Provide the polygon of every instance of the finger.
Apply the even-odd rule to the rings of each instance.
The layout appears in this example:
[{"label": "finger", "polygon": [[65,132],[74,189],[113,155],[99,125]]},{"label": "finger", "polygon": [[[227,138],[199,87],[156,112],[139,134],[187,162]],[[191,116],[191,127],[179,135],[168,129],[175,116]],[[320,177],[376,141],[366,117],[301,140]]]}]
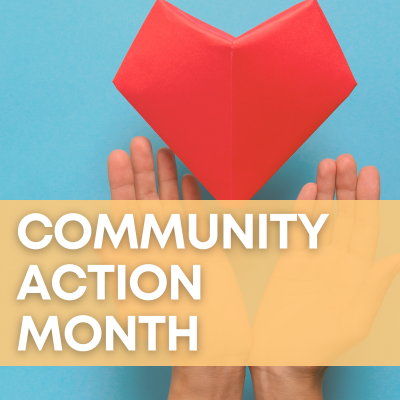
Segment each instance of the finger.
[{"label": "finger", "polygon": [[356,194],[357,200],[380,200],[380,176],[379,172],[376,167],[372,166],[368,166],[363,168],[362,168],[359,174],[357,185],[357,190]]},{"label": "finger", "polygon": [[131,162],[128,154],[122,150],[115,150],[110,155],[108,159],[108,175],[112,201],[113,200],[134,200],[135,198],[134,177]]},{"label": "finger", "polygon": [[161,200],[179,200],[179,188],[178,183],[177,168],[174,153],[170,149],[166,148],[160,148],[157,153],[157,176],[158,180],[159,196]]},{"label": "finger", "polygon": [[317,174],[316,182],[317,186],[317,200],[334,200],[335,193],[336,177],[336,162],[331,159],[325,159],[319,163]]},{"label": "finger", "polygon": [[328,246],[331,242],[334,223],[334,206],[333,201],[335,196],[337,165],[335,160],[331,159],[325,159],[319,163],[316,180],[317,188],[317,200],[319,200],[316,205],[314,211],[313,219],[317,220],[321,214],[329,214],[329,218],[325,223],[319,235],[318,242],[318,247]]},{"label": "finger", "polygon": [[306,183],[308,184],[304,185],[299,194],[297,198],[297,200],[316,200],[317,196],[317,185],[314,183]]},{"label": "finger", "polygon": [[[132,213],[132,203],[121,201],[124,200],[135,200],[134,179],[130,157],[125,151],[119,150],[115,150],[110,155],[108,161],[108,174],[112,200],[121,200],[117,202],[111,202],[111,214],[113,226],[118,226],[120,223],[125,213]],[[101,250],[96,250],[96,254],[99,256],[103,263],[108,263],[114,254],[115,249],[109,249],[106,244]]]},{"label": "finger", "polygon": [[352,155],[348,154],[343,154],[337,158],[336,162],[337,166],[336,183],[336,195],[338,200],[356,200],[357,180],[357,166],[355,161]]},{"label": "finger", "polygon": [[138,136],[134,138],[131,143],[130,149],[131,155],[131,160],[133,169],[136,200],[154,200],[158,199],[155,174],[153,154],[151,144],[147,138]]},{"label": "finger", "polygon": [[185,174],[182,179],[182,194],[183,200],[201,200],[201,193],[200,186],[196,178],[191,174]]},{"label": "finger", "polygon": [[337,205],[338,212],[333,234],[332,240],[335,244],[348,249],[350,245],[351,235],[355,219],[355,207],[356,205],[354,201],[342,201],[345,200],[356,200],[357,178],[357,166],[353,157],[349,154],[345,154],[338,157],[336,161],[337,166],[336,183],[336,194],[337,200],[340,200]]},{"label": "finger", "polygon": [[366,260],[370,265],[373,261],[375,255],[379,234],[379,211],[380,185],[380,178],[378,170],[375,167],[370,166],[362,168],[358,176],[357,189],[357,200],[366,200],[357,203],[355,226],[353,230],[350,250],[353,254]]}]

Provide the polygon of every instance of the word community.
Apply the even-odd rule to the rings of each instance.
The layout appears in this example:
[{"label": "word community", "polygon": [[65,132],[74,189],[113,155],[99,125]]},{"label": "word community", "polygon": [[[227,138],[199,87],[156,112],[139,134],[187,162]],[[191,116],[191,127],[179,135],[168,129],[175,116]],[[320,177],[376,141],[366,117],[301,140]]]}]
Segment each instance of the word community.
[{"label": "word community", "polygon": [[[134,216],[133,214],[125,214],[117,230],[114,229],[107,214],[99,214],[94,241],[94,249],[102,249],[105,233],[107,233],[114,247],[118,247],[124,235],[128,234],[130,249],[148,249],[152,232],[161,248],[164,248],[173,232],[177,249],[185,249],[185,242],[180,214],[171,214],[163,233],[154,214],[145,214],[140,244],[139,244]],[[80,249],[88,244],[92,236],[92,227],[87,218],[80,214],[71,213],[63,216],[57,221],[54,227],[54,236],[59,245],[66,249],[73,250]],[[316,223],[312,225],[306,214],[269,214],[269,221],[279,223],[279,229],[280,249],[288,249],[288,230],[289,222],[293,223],[300,220],[309,236],[309,249],[317,249],[317,236],[330,214],[321,214]],[[232,233],[234,233],[245,248],[251,250],[254,246],[254,214],[245,214],[245,226],[243,230],[231,214],[223,214],[222,221],[223,249],[231,249],[232,243]],[[42,214],[35,213],[27,215],[21,221],[18,228],[18,236],[22,244],[29,249],[37,250],[45,248],[53,239],[53,235],[45,235],[41,241],[31,241],[27,235],[27,227],[32,222],[40,222],[47,228],[52,228],[53,225],[49,218]],[[210,214],[209,223],[209,238],[205,241],[200,241],[197,236],[197,214],[188,214],[188,240],[193,247],[202,250],[211,249],[218,241],[218,214]],[[258,214],[258,248],[267,249],[267,214]],[[76,241],[68,241],[63,234],[63,229],[66,224],[73,221],[79,223],[83,230],[82,237]]]}]

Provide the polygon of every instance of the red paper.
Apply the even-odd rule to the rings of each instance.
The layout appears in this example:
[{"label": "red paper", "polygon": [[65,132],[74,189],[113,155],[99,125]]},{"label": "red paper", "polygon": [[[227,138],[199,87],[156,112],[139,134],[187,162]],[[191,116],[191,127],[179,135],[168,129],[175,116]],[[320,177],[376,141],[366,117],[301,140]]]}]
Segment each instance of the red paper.
[{"label": "red paper", "polygon": [[321,9],[316,0],[307,0],[283,12],[236,38],[189,15],[164,0],[157,0],[129,50],[114,80],[116,87],[216,199],[250,199],[349,95],[357,84],[338,43]]}]

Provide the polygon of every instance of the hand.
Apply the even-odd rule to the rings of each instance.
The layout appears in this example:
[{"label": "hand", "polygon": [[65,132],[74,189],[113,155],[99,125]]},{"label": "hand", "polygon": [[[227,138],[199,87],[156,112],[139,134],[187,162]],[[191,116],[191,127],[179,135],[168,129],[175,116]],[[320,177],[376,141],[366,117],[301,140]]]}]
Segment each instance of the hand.
[{"label": "hand", "polygon": [[[291,355],[299,350],[299,359],[311,354],[312,350],[326,360],[338,355],[367,335],[384,296],[398,268],[399,256],[392,256],[371,267],[375,251],[379,221],[378,211],[371,213],[369,221],[358,227],[352,203],[344,203],[338,206],[338,219],[333,227],[332,220],[325,234],[324,250],[318,253],[322,258],[315,257],[308,273],[301,277],[288,274],[289,269],[295,270],[296,262],[302,257],[301,252],[287,253],[287,257],[283,256],[274,271],[274,276],[268,286],[253,329],[257,334],[253,339],[257,350],[262,346],[261,342],[272,344],[273,349],[267,345],[264,350],[268,354],[275,352],[278,359],[286,352]],[[364,167],[357,176],[357,167],[352,155],[341,155],[336,161],[327,159],[319,164],[316,182],[305,185],[300,192],[297,200],[333,200],[336,193],[337,200],[380,200],[380,180],[378,170],[374,167]],[[266,399],[322,399],[322,381],[326,367],[250,367],[257,400]],[[353,228],[360,237],[360,228],[364,237],[363,247],[354,246],[350,236],[342,233],[351,232]],[[336,258],[339,262],[332,262],[334,274],[329,275],[329,279],[321,279],[320,270]],[[291,349],[282,349],[277,342],[286,342],[281,338],[287,334],[293,342],[287,346]],[[271,328],[268,332],[257,326],[257,320]],[[321,211],[324,207],[322,202],[313,206]],[[266,314],[276,316],[265,323]],[[307,309],[306,317],[300,315],[303,309]],[[289,322],[284,326],[278,326],[282,321]],[[355,335],[352,331],[353,327],[350,321],[354,321]],[[289,301],[292,293],[294,302]],[[332,348],[334,354],[328,354]],[[306,332],[302,332],[304,324]],[[279,312],[279,319],[275,318]]]},{"label": "hand", "polygon": [[[171,150],[167,148],[161,148],[157,153],[157,171],[159,190],[157,191],[155,171],[152,148],[149,140],[144,137],[136,137],[132,140],[130,148],[131,157],[125,152],[121,150],[116,150],[111,153],[108,160],[108,168],[109,182],[112,200],[180,200],[176,163],[175,156]],[[182,182],[182,198],[185,200],[201,200],[201,194],[199,185],[195,177],[191,174],[183,175]]]},{"label": "hand", "polygon": [[[121,150],[116,150],[111,153],[108,162],[108,174],[112,200],[180,200],[177,171],[174,153],[170,150],[164,147],[157,152],[157,167],[158,193],[156,185],[156,179],[152,149],[150,141],[144,137],[136,137],[132,140],[130,148],[131,157],[125,152]],[[173,367],[169,400],[178,399],[241,399],[243,390],[245,371],[245,367]],[[182,178],[182,199],[187,200],[200,200],[201,196],[199,184],[193,175],[187,174]]]}]

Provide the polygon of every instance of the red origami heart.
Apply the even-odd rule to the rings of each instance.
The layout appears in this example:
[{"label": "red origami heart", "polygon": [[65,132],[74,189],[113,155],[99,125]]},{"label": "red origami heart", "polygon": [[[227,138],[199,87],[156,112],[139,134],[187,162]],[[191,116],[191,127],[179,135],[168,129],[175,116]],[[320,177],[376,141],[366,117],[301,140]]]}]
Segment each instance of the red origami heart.
[{"label": "red origami heart", "polygon": [[316,0],[307,0],[283,12],[236,38],[189,15],[164,0],[157,0],[129,50],[114,80],[115,86],[211,193],[216,199],[250,199],[349,95],[357,84],[338,43],[323,13]]}]

